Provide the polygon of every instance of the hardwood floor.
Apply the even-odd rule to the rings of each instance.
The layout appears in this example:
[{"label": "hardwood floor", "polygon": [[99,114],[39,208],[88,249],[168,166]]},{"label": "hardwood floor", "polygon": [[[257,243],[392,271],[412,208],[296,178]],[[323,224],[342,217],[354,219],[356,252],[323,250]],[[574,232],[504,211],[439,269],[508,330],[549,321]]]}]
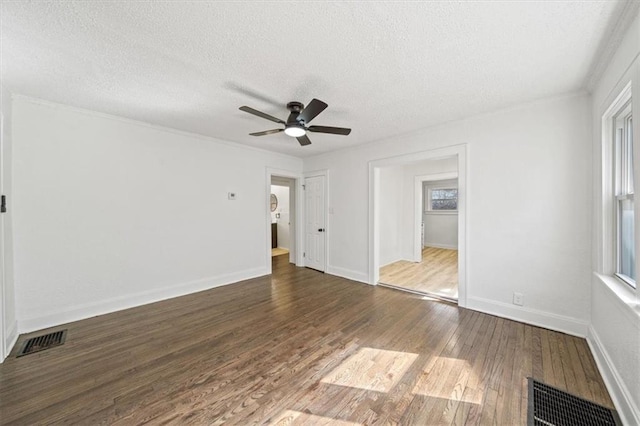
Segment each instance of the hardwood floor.
[{"label": "hardwood floor", "polygon": [[457,300],[458,296],[458,251],[454,250],[431,247],[425,247],[422,251],[422,262],[398,261],[380,268],[380,278],[378,282],[399,287],[431,294]]},{"label": "hardwood floor", "polygon": [[279,248],[273,248],[271,249],[272,253],[271,252],[272,257],[273,257],[282,255],[290,253],[288,249],[281,248],[277,247]]},{"label": "hardwood floor", "polygon": [[[374,287],[290,265],[286,255],[273,258],[275,274],[191,295],[72,323],[55,329],[69,328],[65,345],[16,359],[15,352],[0,367],[0,423],[20,425],[70,423],[91,425],[174,424],[359,424],[492,424],[507,425],[526,424],[527,375],[607,406],[612,405],[585,340],[381,287]],[[29,336],[21,336],[16,348]]]}]

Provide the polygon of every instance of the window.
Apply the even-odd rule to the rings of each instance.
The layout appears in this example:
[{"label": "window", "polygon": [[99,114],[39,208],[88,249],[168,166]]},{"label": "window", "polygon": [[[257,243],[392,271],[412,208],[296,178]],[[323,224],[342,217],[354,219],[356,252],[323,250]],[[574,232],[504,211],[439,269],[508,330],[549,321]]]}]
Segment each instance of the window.
[{"label": "window", "polygon": [[457,188],[432,188],[429,192],[429,210],[434,211],[457,211],[457,204],[458,192]]},{"label": "window", "polygon": [[613,167],[614,181],[614,234],[614,257],[615,275],[630,285],[636,287],[635,237],[634,220],[634,194],[633,145],[633,131],[632,126],[633,122],[631,104],[630,100],[613,115],[614,139],[614,163]]}]

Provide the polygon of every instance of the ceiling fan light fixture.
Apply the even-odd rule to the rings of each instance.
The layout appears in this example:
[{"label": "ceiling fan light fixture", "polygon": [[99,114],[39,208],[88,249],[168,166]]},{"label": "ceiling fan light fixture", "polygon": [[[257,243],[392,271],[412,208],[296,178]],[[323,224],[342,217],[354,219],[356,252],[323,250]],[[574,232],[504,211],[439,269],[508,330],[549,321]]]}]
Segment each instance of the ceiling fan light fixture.
[{"label": "ceiling fan light fixture", "polygon": [[284,131],[288,136],[295,137],[300,137],[306,134],[306,130],[302,127],[293,125],[295,126],[287,126]]}]

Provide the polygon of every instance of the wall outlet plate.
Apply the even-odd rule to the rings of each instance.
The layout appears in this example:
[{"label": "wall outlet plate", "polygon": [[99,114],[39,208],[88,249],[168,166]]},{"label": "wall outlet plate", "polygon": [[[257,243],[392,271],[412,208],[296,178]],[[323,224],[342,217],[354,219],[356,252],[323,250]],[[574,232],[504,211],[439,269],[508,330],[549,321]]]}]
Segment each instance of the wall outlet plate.
[{"label": "wall outlet plate", "polygon": [[231,200],[235,200],[236,198],[236,193],[234,192],[229,192],[228,195],[228,199]]},{"label": "wall outlet plate", "polygon": [[513,303],[514,305],[523,306],[523,294],[521,293],[514,292],[513,295]]}]

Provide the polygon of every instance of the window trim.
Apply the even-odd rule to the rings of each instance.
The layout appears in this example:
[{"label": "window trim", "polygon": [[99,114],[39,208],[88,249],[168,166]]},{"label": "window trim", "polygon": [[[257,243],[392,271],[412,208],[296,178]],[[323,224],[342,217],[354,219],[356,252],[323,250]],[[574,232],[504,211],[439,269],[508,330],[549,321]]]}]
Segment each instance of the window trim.
[{"label": "window trim", "polygon": [[[621,147],[619,147],[619,127],[625,128],[629,119],[632,115],[632,95],[631,82],[629,82],[605,111],[602,117],[601,154],[602,152],[601,194],[602,220],[600,229],[602,237],[601,244],[602,252],[602,268],[601,273],[611,277],[616,281],[635,292],[637,288],[637,279],[635,284],[632,279],[618,272],[620,267],[619,250],[619,208],[620,200],[628,199],[633,193],[622,193],[618,191],[629,190],[628,181],[623,183],[620,179],[623,173],[616,172],[622,164],[620,156]],[[634,153],[638,141],[633,141]],[[637,239],[637,229],[635,237]]]}]

